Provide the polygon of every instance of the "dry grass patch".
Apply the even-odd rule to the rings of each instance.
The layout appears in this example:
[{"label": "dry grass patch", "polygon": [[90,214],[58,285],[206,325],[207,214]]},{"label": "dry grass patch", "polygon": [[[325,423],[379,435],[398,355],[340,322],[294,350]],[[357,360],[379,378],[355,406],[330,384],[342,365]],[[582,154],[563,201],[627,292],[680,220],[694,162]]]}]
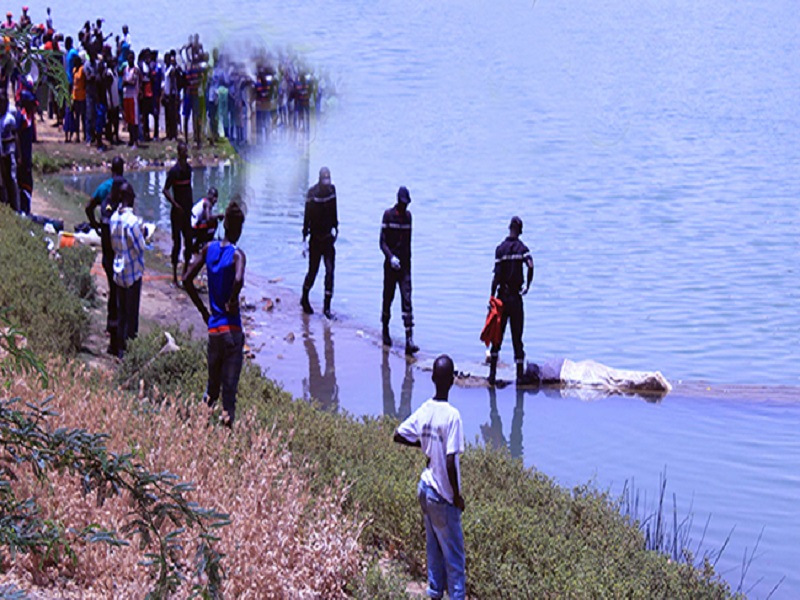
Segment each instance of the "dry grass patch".
[{"label": "dry grass patch", "polygon": [[[228,598],[344,598],[346,584],[361,572],[363,555],[358,540],[364,525],[357,512],[342,510],[347,495],[342,484],[311,492],[307,478],[293,466],[284,438],[256,423],[252,413],[244,414],[232,431],[219,427],[210,411],[191,400],[170,400],[155,408],[146,398],[137,398],[112,390],[111,382],[102,374],[92,373],[74,363],[49,364],[54,397],[50,406],[60,414],[49,419],[48,428],[78,428],[109,433],[108,448],[115,453],[134,452],[139,461],[152,472],[168,471],[196,486],[189,496],[196,504],[230,514],[230,524],[217,530],[224,574],[221,593]],[[66,473],[52,475],[46,483],[38,480],[30,470],[20,469],[15,486],[18,497],[35,496],[46,518],[62,528],[75,557],[56,561],[29,554],[3,558],[4,581],[15,581],[24,589],[48,588],[62,597],[144,597],[152,586],[152,569],[142,564],[144,553],[158,551],[142,539],[134,538],[129,546],[117,547],[85,541],[74,533],[92,524],[121,532],[130,517],[130,505],[124,494],[101,503],[82,493],[80,482]],[[34,402],[43,396],[33,376],[20,379],[4,395]],[[198,543],[187,532],[179,551],[181,564],[193,565]],[[198,574],[189,572],[174,597],[188,598],[193,585],[200,583]]]}]

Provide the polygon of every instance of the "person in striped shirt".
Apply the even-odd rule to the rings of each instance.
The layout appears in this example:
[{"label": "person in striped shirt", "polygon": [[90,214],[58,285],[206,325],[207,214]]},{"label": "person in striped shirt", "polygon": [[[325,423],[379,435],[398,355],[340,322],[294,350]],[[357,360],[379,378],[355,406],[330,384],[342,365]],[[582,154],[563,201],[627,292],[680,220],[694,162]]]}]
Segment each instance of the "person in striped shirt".
[{"label": "person in striped shirt", "polygon": [[111,345],[117,349],[119,358],[125,353],[127,340],[135,339],[138,332],[139,310],[144,264],[145,240],[140,220],[133,212],[135,193],[129,182],[123,180],[118,189],[120,204],[118,210],[111,215],[110,224],[111,240],[114,253],[114,261],[113,265],[114,281],[117,287],[117,323],[116,338]]}]

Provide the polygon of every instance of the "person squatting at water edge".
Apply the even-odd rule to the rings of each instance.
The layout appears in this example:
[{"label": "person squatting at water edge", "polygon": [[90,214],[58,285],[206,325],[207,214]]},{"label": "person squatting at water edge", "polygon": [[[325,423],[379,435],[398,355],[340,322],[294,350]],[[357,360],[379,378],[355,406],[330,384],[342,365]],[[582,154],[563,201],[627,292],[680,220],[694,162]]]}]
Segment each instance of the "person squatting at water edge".
[{"label": "person squatting at water edge", "polygon": [[[533,279],[534,265],[529,249],[519,238],[523,228],[522,220],[516,215],[510,220],[508,237],[496,247],[494,273],[491,288],[491,298],[498,297],[503,306],[499,338],[491,347],[490,360],[489,385],[495,385],[499,354],[507,325],[510,321],[513,348],[516,367],[517,385],[525,383],[524,346],[522,340],[524,321],[523,296],[527,294]],[[527,280],[523,281],[523,265],[527,265]]]},{"label": "person squatting at water edge", "polygon": [[[102,261],[103,268],[106,274],[108,286],[107,319],[106,331],[112,335],[112,341],[107,352],[113,355],[117,355],[119,349],[115,346],[113,334],[117,326],[117,290],[113,274],[114,251],[111,244],[110,219],[119,206],[119,188],[125,180],[123,176],[124,162],[120,156],[115,156],[111,163],[111,176],[98,186],[84,209],[91,227],[99,233],[101,239]],[[96,217],[96,208],[100,206],[100,222]]]},{"label": "person squatting at water edge", "polygon": [[[234,420],[239,379],[243,362],[244,335],[242,329],[239,301],[239,296],[244,283],[246,256],[236,245],[241,235],[245,216],[239,202],[233,200],[225,211],[224,226],[225,234],[222,241],[214,240],[205,245],[191,264],[183,279],[184,288],[202,316],[208,327],[208,347],[207,351],[208,373],[206,400],[210,407],[214,407],[222,391],[223,422],[228,426],[232,426]],[[193,281],[205,265],[207,272],[210,311],[204,304]]]},{"label": "person squatting at water edge", "polygon": [[405,351],[407,355],[412,355],[420,350],[413,340],[413,317],[411,297],[412,288],[411,279],[411,246],[412,216],[407,207],[411,200],[409,190],[402,185],[397,192],[397,201],[394,207],[386,210],[383,215],[380,237],[380,247],[385,257],[384,266],[382,318],[382,336],[384,345],[391,346],[392,342],[389,330],[389,323],[391,316],[391,309],[396,287],[400,287],[402,315],[406,333],[406,342]]},{"label": "person squatting at water edge", "polygon": [[459,411],[447,402],[454,380],[454,363],[448,355],[440,355],[434,362],[432,378],[435,388],[435,394],[399,425],[394,434],[394,441],[399,444],[420,447],[427,458],[427,465],[421,474],[417,493],[425,524],[426,536],[428,588],[427,595],[431,598],[442,599],[446,590],[451,600],[464,600],[466,587],[465,554],[461,515],[466,507],[461,492],[459,458],[465,448],[462,420]]},{"label": "person squatting at water edge", "polygon": [[181,250],[181,237],[183,240],[183,251],[184,261],[182,273],[182,277],[186,274],[187,268],[190,262],[192,253],[192,238],[191,215],[193,207],[193,202],[191,182],[192,169],[188,162],[188,152],[186,142],[180,141],[177,147],[178,159],[176,163],[168,172],[166,181],[162,192],[172,206],[170,216],[172,239],[171,261],[173,274],[173,284],[178,287],[177,267]]},{"label": "person squatting at water edge", "polygon": [[[332,319],[331,302],[333,293],[335,260],[335,243],[339,233],[336,190],[331,181],[330,170],[326,167],[321,167],[318,182],[308,190],[305,204],[303,232],[304,254],[308,254],[308,271],[304,280],[301,304],[304,312],[309,315],[314,313],[309,300],[309,293],[314,284],[319,268],[321,259],[324,259],[325,270],[323,315],[328,319]],[[306,237],[311,237],[307,245]]]},{"label": "person squatting at water edge", "polygon": [[192,252],[196,254],[205,244],[214,239],[219,221],[223,219],[225,215],[214,214],[213,211],[218,199],[218,190],[214,187],[210,187],[207,192],[206,196],[193,205],[191,216],[191,224],[193,236],[192,247]]}]

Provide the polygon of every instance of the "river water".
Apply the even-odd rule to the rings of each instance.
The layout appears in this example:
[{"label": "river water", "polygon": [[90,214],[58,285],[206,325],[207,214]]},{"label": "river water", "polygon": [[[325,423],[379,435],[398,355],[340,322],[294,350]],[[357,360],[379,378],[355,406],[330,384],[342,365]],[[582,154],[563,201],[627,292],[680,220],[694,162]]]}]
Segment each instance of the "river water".
[{"label": "river water", "polygon": [[[654,497],[663,470],[682,510],[695,513],[694,540],[700,540],[707,516],[712,516],[702,547],[717,550],[736,527],[718,566],[735,588],[740,582],[742,558],[764,531],[742,589],[762,598],[785,576],[773,598],[800,597],[800,515],[796,508],[800,479],[800,408],[771,387],[754,392],[711,393],[724,383],[800,387],[798,289],[800,158],[800,45],[795,3],[614,1],[578,4],[543,0],[513,1],[500,7],[483,2],[353,2],[306,0],[269,6],[253,1],[212,3],[160,19],[145,17],[163,10],[152,0],[115,7],[106,27],[129,23],[136,47],[180,45],[196,29],[207,44],[250,41],[293,47],[315,65],[326,68],[337,83],[338,100],[315,124],[308,142],[283,136],[247,154],[243,165],[196,175],[195,189],[246,190],[249,210],[243,242],[251,271],[299,291],[305,266],[300,253],[303,195],[322,165],[330,167],[339,195],[340,222],[334,307],[345,327],[328,337],[314,320],[301,356],[269,363],[270,372],[297,394],[307,393],[313,379],[330,395],[332,373],[313,369],[339,337],[379,327],[382,254],[378,251],[379,219],[401,184],[410,188],[414,218],[414,306],[417,340],[429,354],[446,351],[465,364],[479,361],[483,353],[478,337],[489,291],[494,246],[503,239],[510,216],[519,214],[536,263],[536,280],[525,305],[528,358],[591,358],[616,367],[660,370],[673,382],[707,382],[709,394],[675,392],[656,405],[625,397],[594,402],[501,390],[493,400],[485,390],[468,390],[459,402],[469,435],[509,443],[513,452],[568,486],[591,480],[618,493],[627,479]],[[414,408],[431,392],[427,380],[403,387],[404,366],[395,356],[384,369],[332,351],[338,406],[356,413],[389,413],[390,395]],[[159,197],[162,172],[138,176],[141,212],[167,226],[167,207]],[[69,16],[54,8],[56,24],[74,31],[97,11],[95,3],[77,0]],[[321,276],[311,302],[321,305]],[[398,305],[392,331],[401,337]]]}]

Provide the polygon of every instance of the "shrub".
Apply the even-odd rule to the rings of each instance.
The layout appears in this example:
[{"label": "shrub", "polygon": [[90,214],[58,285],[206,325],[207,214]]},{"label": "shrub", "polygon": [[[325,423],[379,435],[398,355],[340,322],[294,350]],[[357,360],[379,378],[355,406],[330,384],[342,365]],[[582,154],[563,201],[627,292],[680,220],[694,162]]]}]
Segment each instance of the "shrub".
[{"label": "shrub", "polygon": [[[41,355],[51,353],[72,355],[79,350],[86,333],[88,318],[79,298],[71,292],[60,275],[59,267],[49,256],[40,228],[29,221],[19,217],[3,204],[0,209],[0,306],[8,309],[7,318],[24,330],[33,350]],[[88,254],[81,253],[69,258],[70,266],[82,261]]]},{"label": "shrub", "polygon": [[[115,498],[110,490],[103,505],[85,497],[82,478],[70,477],[68,472],[52,474],[43,484],[31,469],[18,468],[16,481],[8,483],[21,498],[35,498],[41,509],[41,519],[59,526],[54,539],[67,541],[72,560],[63,560],[64,554],[42,562],[41,554],[17,556],[13,564],[17,584],[28,590],[43,582],[49,592],[42,597],[71,597],[144,597],[149,588],[162,591],[151,597],[189,598],[197,591],[203,598],[344,598],[346,583],[359,575],[363,556],[359,542],[362,521],[356,513],[343,514],[347,487],[338,479],[330,486],[311,486],[286,452],[287,439],[259,424],[243,410],[232,432],[216,425],[205,407],[173,397],[158,406],[115,389],[107,375],[92,373],[73,363],[50,363],[53,398],[49,406],[58,413],[48,416],[47,429],[70,439],[76,429],[107,432],[107,469],[112,469],[123,456],[141,466],[141,473],[154,473],[144,480],[181,492],[199,514],[200,506],[211,507],[211,518],[226,512],[228,524],[212,521],[216,526],[199,535],[171,514],[175,500],[143,486],[159,536],[142,537],[134,544],[113,549],[90,543],[74,532],[105,530],[126,533],[126,523],[150,525],[148,518],[134,514],[128,491]],[[24,402],[35,398],[35,372],[9,389]],[[216,579],[202,573],[212,566],[220,576]],[[209,550],[208,541],[220,555]]]},{"label": "shrub", "polygon": [[59,249],[60,258],[57,263],[62,280],[70,293],[90,305],[94,303],[96,295],[96,290],[94,278],[91,272],[91,268],[96,258],[96,252],[92,247],[79,245],[71,247]]},{"label": "shrub", "polygon": [[[646,550],[644,536],[618,509],[617,501],[587,486],[569,490],[556,485],[553,480],[503,453],[470,444],[461,461],[467,506],[463,519],[465,536],[469,595],[481,598],[629,597],[654,598],[731,598],[727,584],[719,581],[708,563],[699,567],[672,562],[662,554]],[[307,471],[312,494],[344,482],[350,487],[344,508],[367,519],[360,539],[372,551],[400,560],[414,576],[425,577],[425,534],[416,497],[416,484],[425,460],[420,452],[391,443],[396,420],[327,413],[304,401],[296,401],[261,374],[258,368],[247,363],[240,382],[237,412],[253,410],[257,421],[280,432],[290,432],[283,442],[294,463]],[[200,395],[204,389],[206,373],[204,343],[174,332],[182,350],[178,354],[153,358],[163,344],[163,335],[156,332],[137,341],[124,361],[120,376],[129,378],[128,387],[136,390],[142,380],[143,392],[173,390]],[[394,575],[368,569],[357,589],[381,596]]]}]

